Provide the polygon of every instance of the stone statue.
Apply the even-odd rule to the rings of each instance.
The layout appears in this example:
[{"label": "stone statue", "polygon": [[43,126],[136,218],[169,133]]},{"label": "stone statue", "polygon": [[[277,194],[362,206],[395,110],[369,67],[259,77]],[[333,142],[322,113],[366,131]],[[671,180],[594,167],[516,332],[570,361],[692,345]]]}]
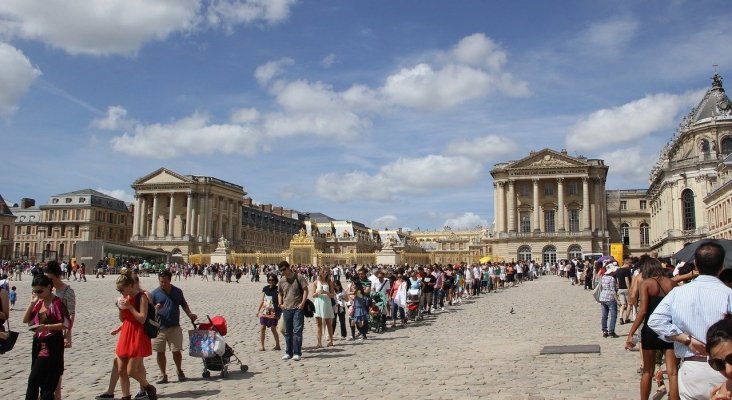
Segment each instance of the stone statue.
[{"label": "stone statue", "polygon": [[228,240],[222,235],[219,239],[218,242],[218,246],[217,248],[223,249],[227,249],[229,244]]}]

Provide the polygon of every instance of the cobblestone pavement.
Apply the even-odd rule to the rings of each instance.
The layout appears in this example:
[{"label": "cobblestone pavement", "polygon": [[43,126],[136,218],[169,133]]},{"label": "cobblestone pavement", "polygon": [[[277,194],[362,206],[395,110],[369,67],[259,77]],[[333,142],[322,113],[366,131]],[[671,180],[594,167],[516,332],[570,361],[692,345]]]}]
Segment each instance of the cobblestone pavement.
[{"label": "cobblestone pavement", "polygon": [[[189,380],[181,383],[175,382],[174,364],[168,352],[168,373],[172,383],[157,385],[160,398],[183,399],[215,399],[270,398],[274,396],[293,395],[299,398],[361,398],[377,394],[383,398],[457,399],[470,398],[507,399],[630,399],[637,398],[639,354],[623,350],[623,337],[630,325],[618,326],[619,339],[603,338],[599,326],[600,309],[589,292],[551,275],[523,285],[471,299],[419,322],[381,334],[371,334],[363,344],[337,339],[335,348],[315,349],[315,319],[306,319],[303,361],[281,361],[281,351],[259,351],[258,320],[255,315],[264,283],[251,283],[244,278],[240,284],[202,281],[197,278],[172,282],[183,289],[193,312],[199,315],[224,315],[230,324],[227,342],[250,370],[242,374],[233,363],[229,378],[221,379],[215,371],[210,379],[201,378],[202,360],[190,357],[184,351],[183,368]],[[118,324],[115,300],[114,276],[82,283],[70,282],[77,292],[77,321],[74,331],[74,346],[65,353],[64,399],[91,399],[106,389],[116,341],[108,332]],[[25,281],[19,287],[18,309],[12,312],[11,325],[22,333],[13,351],[0,357],[0,387],[10,400],[24,396],[30,365],[31,334],[19,324],[31,291]],[[538,355],[544,345],[600,344],[602,354],[558,355]],[[160,375],[153,357],[144,361],[152,381]],[[157,279],[142,278],[143,288],[156,288]],[[273,348],[273,339],[268,331],[266,347]],[[191,329],[190,323],[186,322],[183,329]]]}]

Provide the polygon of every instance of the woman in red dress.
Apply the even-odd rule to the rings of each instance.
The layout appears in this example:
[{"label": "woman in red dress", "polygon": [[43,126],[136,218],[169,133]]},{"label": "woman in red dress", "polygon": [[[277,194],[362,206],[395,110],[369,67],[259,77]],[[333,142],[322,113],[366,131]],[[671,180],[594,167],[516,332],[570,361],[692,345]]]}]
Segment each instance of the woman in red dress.
[{"label": "woman in red dress", "polygon": [[116,354],[123,400],[131,400],[130,389],[130,376],[138,381],[145,390],[150,400],[157,400],[156,388],[147,381],[141,365],[143,358],[152,355],[151,339],[144,332],[144,323],[147,317],[148,299],[135,284],[132,271],[123,269],[116,283],[118,292],[123,296],[118,303],[119,313],[119,318],[122,324],[115,353]]}]

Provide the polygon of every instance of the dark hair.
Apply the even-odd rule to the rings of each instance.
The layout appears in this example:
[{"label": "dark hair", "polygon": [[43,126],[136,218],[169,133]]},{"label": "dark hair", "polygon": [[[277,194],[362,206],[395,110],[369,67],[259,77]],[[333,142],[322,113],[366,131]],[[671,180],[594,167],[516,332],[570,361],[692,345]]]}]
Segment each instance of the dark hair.
[{"label": "dark hair", "polygon": [[721,343],[727,341],[732,341],[732,314],[727,313],[724,318],[710,326],[707,331],[706,340],[706,351],[708,355],[713,347]]},{"label": "dark hair", "polygon": [[722,270],[722,271],[718,276],[721,281],[726,284],[732,282],[732,268],[726,268]]},{"label": "dark hair", "polygon": [[277,278],[276,274],[267,274],[267,281],[271,280],[270,279],[274,280],[274,283],[277,284],[278,282],[278,276]]},{"label": "dark hair", "polygon": [[334,291],[338,293],[343,291],[343,287],[341,282],[339,280],[335,280],[333,281],[334,285]]},{"label": "dark hair", "polygon": [[722,246],[714,242],[705,242],[700,244],[696,250],[694,256],[697,268],[702,275],[717,275],[723,266],[725,256],[725,252]]},{"label": "dark hair", "polygon": [[11,289],[12,290],[16,290],[16,286],[12,286]]},{"label": "dark hair", "polygon": [[282,269],[284,268],[286,269],[290,267],[290,265],[285,259],[278,264],[278,269]]},{"label": "dark hair", "polygon": [[641,272],[643,279],[654,278],[656,277],[667,276],[667,272],[658,259],[648,257],[640,264]]},{"label": "dark hair", "polygon": [[688,262],[683,265],[683,266],[679,268],[678,274],[680,275],[684,275],[689,273],[693,271],[696,265],[692,262]]},{"label": "dark hair", "polygon": [[49,287],[53,285],[53,281],[48,277],[44,275],[41,275],[34,277],[32,281],[31,286],[36,286]]},{"label": "dark hair", "polygon": [[159,278],[167,277],[169,279],[173,278],[172,277],[172,273],[168,270],[162,270],[158,275]]},{"label": "dark hair", "polygon": [[57,261],[53,260],[47,263],[43,270],[44,273],[48,273],[53,275],[57,277],[61,277],[62,273],[60,265]]}]

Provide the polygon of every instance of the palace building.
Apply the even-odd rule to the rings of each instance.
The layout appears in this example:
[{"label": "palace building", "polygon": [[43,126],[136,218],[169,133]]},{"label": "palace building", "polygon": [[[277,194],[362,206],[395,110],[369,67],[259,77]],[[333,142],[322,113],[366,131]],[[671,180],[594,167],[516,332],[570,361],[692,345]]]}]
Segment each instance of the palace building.
[{"label": "palace building", "polygon": [[6,260],[12,258],[12,251],[14,244],[15,217],[10,209],[1,195],[0,196],[0,260]]},{"label": "palace building", "polygon": [[605,185],[608,169],[603,160],[569,156],[566,151],[559,152],[549,149],[533,152],[521,160],[497,164],[490,172],[494,181],[494,209],[495,223],[492,241],[493,259],[506,261],[517,260],[534,260],[542,262],[554,262],[560,259],[569,259],[591,253],[607,253],[609,242],[606,209],[606,192]]}]

